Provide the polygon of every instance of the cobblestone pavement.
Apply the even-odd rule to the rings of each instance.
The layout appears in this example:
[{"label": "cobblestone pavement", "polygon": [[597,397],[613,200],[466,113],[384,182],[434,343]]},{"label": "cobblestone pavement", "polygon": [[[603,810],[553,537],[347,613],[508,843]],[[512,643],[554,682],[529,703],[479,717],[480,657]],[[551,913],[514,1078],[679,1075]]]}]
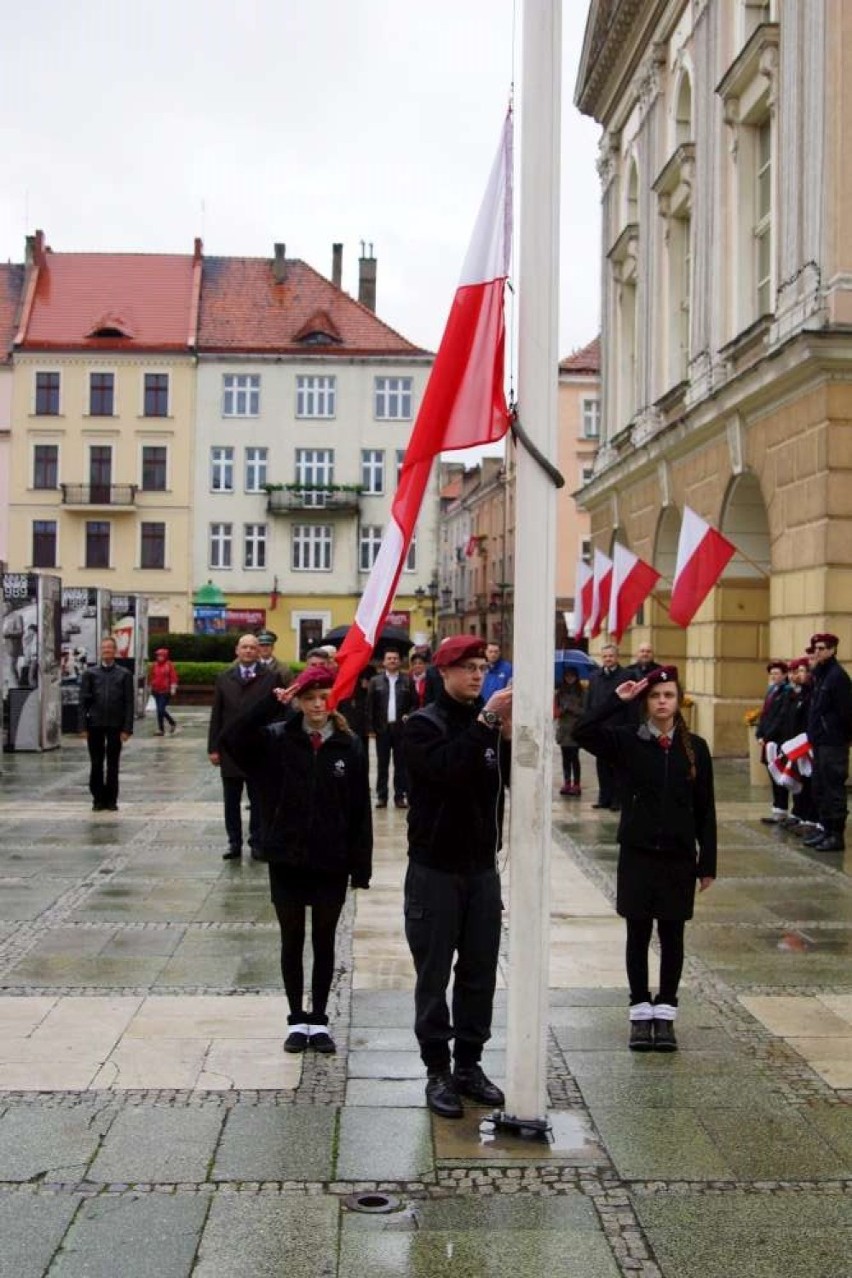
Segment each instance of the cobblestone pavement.
[{"label": "cobblestone pavement", "polygon": [[[614,817],[591,810],[592,789],[579,801],[555,797],[548,1092],[554,1141],[539,1145],[480,1132],[481,1110],[454,1124],[432,1120],[423,1107],[423,1079],[411,1032],[411,968],[400,926],[405,814],[376,812],[376,866],[372,889],[346,902],[331,1010],[338,1055],[290,1057],[281,1052],[285,1012],[264,866],[225,862],[219,783],[204,754],[202,711],[184,710],[177,738],[155,738],[143,722],[124,756],[119,813],[89,811],[85,743],[72,738],[54,755],[4,755],[0,803],[0,1278],[279,1275],[328,1278],[526,1275],[829,1278],[852,1275],[852,893],[849,856],[811,854],[792,836],[759,823],[769,796],[749,789],[744,767],[717,767],[721,837],[720,880],[700,902],[687,934],[688,958],[676,1056],[627,1052],[622,926],[613,911]],[[485,1069],[499,1080],[505,1067],[505,992],[501,987]],[[354,1194],[387,1201],[388,1213],[352,1211],[346,1200]]]}]

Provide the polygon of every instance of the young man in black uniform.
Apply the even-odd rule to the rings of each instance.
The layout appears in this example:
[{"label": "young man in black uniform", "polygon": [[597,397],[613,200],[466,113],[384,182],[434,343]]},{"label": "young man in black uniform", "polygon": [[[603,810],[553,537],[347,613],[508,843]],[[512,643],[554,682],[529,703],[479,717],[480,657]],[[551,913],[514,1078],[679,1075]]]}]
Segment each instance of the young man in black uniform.
[{"label": "young man in black uniform", "polygon": [[806,652],[813,657],[813,691],[809,708],[807,731],[814,757],[812,785],[819,821],[825,832],[805,839],[804,844],[819,852],[843,851],[845,847],[844,834],[847,817],[846,785],[849,768],[849,747],[852,740],[852,683],[849,676],[837,660],[838,636],[828,633],[813,634]]},{"label": "young man in black uniform", "polygon": [[[451,1119],[463,1116],[462,1095],[482,1105],[503,1106],[504,1094],[483,1072],[480,1063],[483,1047],[490,1035],[501,926],[501,894],[496,858],[501,842],[504,788],[508,780],[512,693],[508,688],[495,693],[484,706],[480,694],[486,666],[484,642],[471,635],[445,638],[433,658],[444,684],[434,703],[410,715],[404,729],[404,747],[410,786],[408,828],[409,862],[405,886],[405,928],[417,975],[415,993],[415,1031],[427,1072],[426,1101],[432,1112]],[[455,959],[451,1017],[446,997]],[[450,1041],[453,1040],[454,1068],[451,1072]]]}]

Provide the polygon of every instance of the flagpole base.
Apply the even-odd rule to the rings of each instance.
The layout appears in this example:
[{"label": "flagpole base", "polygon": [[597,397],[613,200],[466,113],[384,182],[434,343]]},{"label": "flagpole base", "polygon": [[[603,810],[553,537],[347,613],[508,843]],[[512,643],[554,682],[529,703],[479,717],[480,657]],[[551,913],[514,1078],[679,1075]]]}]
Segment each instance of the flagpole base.
[{"label": "flagpole base", "polygon": [[483,1120],[483,1127],[487,1124],[493,1133],[513,1135],[523,1140],[537,1142],[552,1143],[553,1137],[552,1127],[547,1117],[525,1118],[498,1110],[493,1112],[489,1117]]}]

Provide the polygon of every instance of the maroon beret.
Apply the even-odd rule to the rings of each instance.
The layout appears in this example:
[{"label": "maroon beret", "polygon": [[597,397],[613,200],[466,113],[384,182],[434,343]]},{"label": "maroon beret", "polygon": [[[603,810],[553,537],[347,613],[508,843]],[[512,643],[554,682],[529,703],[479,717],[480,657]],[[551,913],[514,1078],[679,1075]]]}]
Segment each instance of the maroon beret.
[{"label": "maroon beret", "polygon": [[773,659],[768,662],[766,666],[767,673],[774,669],[779,669],[786,674],[789,668],[787,662],[779,659]]},{"label": "maroon beret", "polygon": [[329,689],[334,685],[335,677],[331,671],[323,667],[315,666],[305,669],[296,677],[291,686],[295,696],[300,696],[304,692],[314,689]]},{"label": "maroon beret", "polygon": [[677,683],[678,679],[678,670],[676,666],[670,665],[653,668],[645,677],[649,689],[654,685],[671,682]]},{"label": "maroon beret", "polygon": [[828,647],[836,649],[839,645],[839,640],[838,636],[828,633],[816,633],[811,636],[810,643],[805,652],[812,656],[817,643],[823,644]]},{"label": "maroon beret", "polygon": [[806,656],[790,659],[788,666],[788,670],[793,671],[801,668],[810,669],[810,659]]},{"label": "maroon beret", "polygon": [[438,668],[452,666],[473,659],[485,659],[485,641],[473,635],[455,635],[444,639],[439,646],[434,656],[433,665]]}]

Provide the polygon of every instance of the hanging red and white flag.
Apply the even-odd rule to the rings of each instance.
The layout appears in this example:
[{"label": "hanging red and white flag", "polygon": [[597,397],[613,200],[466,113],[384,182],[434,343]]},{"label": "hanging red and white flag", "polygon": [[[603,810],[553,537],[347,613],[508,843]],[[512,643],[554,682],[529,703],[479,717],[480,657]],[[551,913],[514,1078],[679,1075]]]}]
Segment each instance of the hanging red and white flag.
[{"label": "hanging red and white flag", "polygon": [[442,452],[499,441],[510,426],[504,388],[504,288],[509,271],[512,225],[512,168],[513,122],[509,112],[448,319],[402,465],[390,519],[354,619],[337,656],[339,671],[328,700],[331,706],[352,695],[359,674],[370,657],[391,604],[414,531],[434,459]]},{"label": "hanging red and white flag", "polygon": [[592,567],[581,557],[578,559],[575,578],[575,598],[572,622],[569,631],[569,637],[577,639],[582,638],[591,614],[593,579]]},{"label": "hanging red and white flag", "polygon": [[596,549],[594,553],[593,572],[592,599],[589,622],[589,632],[592,639],[600,633],[609,611],[613,564],[612,560],[601,551]]},{"label": "hanging red and white flag", "polygon": [[678,625],[686,628],[720,577],[729,561],[736,552],[736,547],[690,508],[685,506],[679,538],[675,573],[668,616]]},{"label": "hanging red and white flag", "polygon": [[613,568],[608,628],[616,644],[620,641],[625,631],[660,578],[660,573],[620,543],[614,542]]}]

